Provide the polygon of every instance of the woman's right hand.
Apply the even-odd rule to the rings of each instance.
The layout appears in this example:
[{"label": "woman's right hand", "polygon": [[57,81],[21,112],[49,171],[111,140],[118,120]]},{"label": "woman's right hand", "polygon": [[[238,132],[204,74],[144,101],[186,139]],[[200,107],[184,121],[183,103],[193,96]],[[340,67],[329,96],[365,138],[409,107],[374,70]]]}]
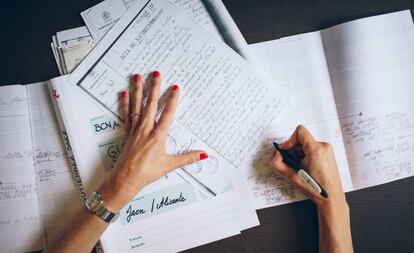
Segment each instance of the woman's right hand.
[{"label": "woman's right hand", "polygon": [[333,204],[337,205],[339,204],[343,205],[346,204],[345,196],[342,187],[337,165],[332,147],[329,143],[316,141],[312,135],[303,125],[299,125],[289,139],[281,144],[280,143],[280,148],[301,154],[301,163],[304,168],[328,193],[328,198],[323,197],[301,179],[296,171],[283,162],[283,159],[279,152],[276,152],[272,160],[272,166],[273,170],[291,182],[314,202],[319,208],[323,208]]},{"label": "woman's right hand", "polygon": [[302,165],[312,176],[325,189],[328,194],[328,198],[325,198],[308,185],[302,181],[297,172],[284,163],[282,157],[279,152],[276,152],[272,160],[272,168],[276,172],[292,183],[312,200],[316,204],[318,209],[319,231],[319,253],[352,253],[353,251],[350,222],[349,208],[343,191],[340,177],[332,146],[328,143],[316,141],[308,130],[304,126],[299,125],[291,137],[285,142],[280,145],[280,148],[288,150],[292,152],[300,153]]}]

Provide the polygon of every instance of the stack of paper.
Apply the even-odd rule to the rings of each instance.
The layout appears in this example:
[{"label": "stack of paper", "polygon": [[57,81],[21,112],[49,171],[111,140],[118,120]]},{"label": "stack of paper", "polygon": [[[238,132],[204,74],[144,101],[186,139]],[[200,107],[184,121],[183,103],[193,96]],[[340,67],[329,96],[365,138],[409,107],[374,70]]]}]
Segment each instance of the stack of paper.
[{"label": "stack of paper", "polygon": [[[101,238],[102,247],[107,252],[124,252],[139,248],[140,252],[169,251],[179,251],[237,234],[243,230],[259,224],[242,172],[233,163],[198,137],[177,119],[171,128],[166,149],[171,153],[179,153],[189,149],[200,148],[208,150],[209,159],[173,172],[147,187],[126,207],[122,210],[120,221],[112,225]],[[81,89],[66,81],[66,77],[52,79],[52,91],[57,94],[55,108],[62,128],[71,144],[71,152],[76,162],[76,171],[82,182],[81,191],[83,195],[89,195],[95,190],[107,172],[113,168],[125,139],[122,124],[114,114]],[[148,1],[125,2],[117,0],[107,0],[81,13],[94,40],[102,44],[106,39],[105,35],[131,7],[142,8]],[[173,1],[174,6],[179,12],[172,15],[180,16],[183,10],[218,39],[223,40],[236,36],[243,38],[222,3],[213,1],[210,5],[221,11],[220,16],[233,26],[225,26],[226,35],[220,32],[203,3],[199,0]],[[59,42],[59,37],[62,33],[71,38],[78,44],[84,40],[78,39],[85,30],[78,28],[58,33],[55,40]],[[246,41],[233,38],[240,54],[248,55]],[[131,210],[144,210],[145,215],[133,216]],[[260,81],[252,79],[257,85],[256,89],[264,95],[264,89],[260,89]],[[268,105],[277,107],[283,105],[269,100]],[[169,206],[168,199],[178,203]],[[114,82],[115,78],[109,77],[108,82]],[[167,76],[167,71],[157,68]],[[170,8],[169,3],[165,1],[166,8]],[[159,224],[169,224],[167,228]],[[87,55],[87,48],[82,52]],[[237,84],[236,79],[232,83]]]},{"label": "stack of paper", "polygon": [[52,36],[51,46],[58,68],[61,75],[70,74],[77,66],[88,54],[91,51],[95,44],[94,40],[90,34],[86,26],[76,28],[59,32]]}]

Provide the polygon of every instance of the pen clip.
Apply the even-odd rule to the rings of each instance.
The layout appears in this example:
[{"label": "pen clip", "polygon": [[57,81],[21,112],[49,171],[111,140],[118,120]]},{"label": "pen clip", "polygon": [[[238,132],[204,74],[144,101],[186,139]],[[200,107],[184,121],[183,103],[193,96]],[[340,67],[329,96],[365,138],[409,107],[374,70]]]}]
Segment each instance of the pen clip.
[{"label": "pen clip", "polygon": [[298,174],[302,180],[304,182],[308,185],[312,187],[316,192],[320,194],[322,191],[321,187],[318,184],[305,170],[302,169],[298,171]]},{"label": "pen clip", "polygon": [[310,186],[317,192],[322,196],[325,198],[328,198],[328,194],[322,187],[322,186],[317,183],[315,179],[304,170],[302,169],[298,171],[298,173],[300,177],[304,182]]}]

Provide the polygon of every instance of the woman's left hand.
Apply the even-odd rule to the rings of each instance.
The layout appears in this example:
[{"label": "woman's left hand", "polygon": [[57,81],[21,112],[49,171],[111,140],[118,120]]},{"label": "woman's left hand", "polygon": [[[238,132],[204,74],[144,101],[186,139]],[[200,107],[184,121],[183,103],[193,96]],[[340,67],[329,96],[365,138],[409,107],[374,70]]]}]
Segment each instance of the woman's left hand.
[{"label": "woman's left hand", "polygon": [[172,122],[179,98],[180,90],[178,85],[173,85],[168,91],[166,104],[158,121],[156,123],[156,116],[160,92],[161,80],[160,72],[154,71],[150,83],[150,89],[147,100],[146,105],[142,107],[143,97],[143,81],[140,75],[136,74],[133,78],[133,88],[129,93],[125,91],[121,92],[121,114],[124,120],[124,124],[128,137],[115,167],[98,189],[108,208],[117,212],[125,205],[146,185],[156,180],[162,176],[173,170],[209,157],[205,151],[192,151],[177,155],[170,155],[166,153],[165,146],[169,129]]}]

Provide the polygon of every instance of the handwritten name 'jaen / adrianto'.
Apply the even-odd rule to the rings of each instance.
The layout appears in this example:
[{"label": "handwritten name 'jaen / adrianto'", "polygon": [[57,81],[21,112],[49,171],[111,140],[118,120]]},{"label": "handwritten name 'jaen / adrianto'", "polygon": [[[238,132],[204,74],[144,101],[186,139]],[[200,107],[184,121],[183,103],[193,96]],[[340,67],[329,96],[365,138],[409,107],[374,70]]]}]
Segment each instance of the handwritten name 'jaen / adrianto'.
[{"label": "handwritten name 'jaen / adrianto'", "polygon": [[[152,201],[151,209],[150,212],[152,213],[157,210],[161,209],[165,207],[178,204],[187,200],[183,195],[181,192],[178,198],[170,198],[167,196],[162,197],[162,198],[159,202],[154,198]],[[147,211],[143,209],[139,208],[134,210],[130,204],[126,212],[127,216],[127,222],[130,222],[133,217],[147,213]]]}]

